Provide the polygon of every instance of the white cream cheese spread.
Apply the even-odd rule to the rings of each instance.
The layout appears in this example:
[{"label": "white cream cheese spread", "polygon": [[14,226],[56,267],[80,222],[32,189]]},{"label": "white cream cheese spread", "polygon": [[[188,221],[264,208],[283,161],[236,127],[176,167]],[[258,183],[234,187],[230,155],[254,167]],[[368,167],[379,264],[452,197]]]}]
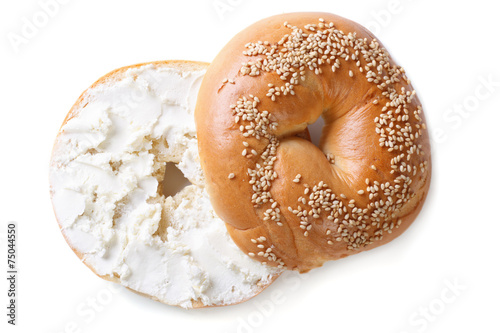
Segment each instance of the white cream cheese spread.
[{"label": "white cream cheese spread", "polygon": [[[204,186],[204,178],[199,162],[194,114],[197,93],[205,71],[188,71],[172,67],[151,64],[126,70],[115,79],[107,80],[87,90],[80,105],[62,128],[55,144],[50,169],[50,182],[54,209],[63,233],[71,247],[80,253],[83,261],[99,275],[112,279],[129,288],[165,303],[190,308],[196,302],[206,306],[233,304],[243,301],[257,294],[276,277],[280,270],[263,265],[244,254],[232,241],[223,222],[215,215]],[[167,162],[174,162],[191,184],[173,196],[165,197],[161,191],[165,167]]]}]

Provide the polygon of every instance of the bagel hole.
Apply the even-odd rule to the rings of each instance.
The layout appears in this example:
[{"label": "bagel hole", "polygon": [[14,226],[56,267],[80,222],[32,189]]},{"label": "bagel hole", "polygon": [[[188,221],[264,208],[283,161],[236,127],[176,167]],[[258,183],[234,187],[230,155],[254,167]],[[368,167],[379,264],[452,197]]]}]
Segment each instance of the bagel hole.
[{"label": "bagel hole", "polygon": [[320,141],[323,128],[325,124],[324,120],[322,116],[321,116],[312,124],[308,125],[308,128],[311,139],[311,142],[318,147],[320,146]]},{"label": "bagel hole", "polygon": [[167,162],[166,164],[164,176],[162,184],[162,192],[165,197],[173,196],[180,192],[184,188],[189,185],[191,185],[191,183],[184,175],[181,170],[180,171],[175,163],[171,162]]}]

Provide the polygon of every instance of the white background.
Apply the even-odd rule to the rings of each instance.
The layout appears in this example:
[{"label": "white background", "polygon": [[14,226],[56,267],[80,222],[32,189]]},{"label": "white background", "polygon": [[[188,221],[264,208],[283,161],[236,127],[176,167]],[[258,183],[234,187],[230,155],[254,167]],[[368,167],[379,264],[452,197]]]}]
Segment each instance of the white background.
[{"label": "white background", "polygon": [[[498,35],[500,24],[494,1],[370,0],[361,1],[267,0],[131,1],[73,0],[49,9],[51,16],[46,20],[42,3],[55,2],[48,0],[2,1],[0,7],[0,113],[0,196],[0,267],[0,331],[17,332],[301,332],[499,332],[500,295],[499,250],[500,222],[500,179],[498,175],[500,75]],[[305,275],[288,274],[251,301],[231,307],[187,311],[148,300],[98,278],[80,262],[63,240],[53,214],[48,192],[47,169],[52,143],[65,115],[82,91],[101,76],[118,67],[151,60],[178,59],[210,61],[233,35],[251,23],[270,15],[294,11],[325,11],[335,13],[364,24],[377,34],[399,63],[405,67],[423,103],[433,140],[433,172],[432,187],[423,211],[410,229],[400,238],[381,248],[326,265]],[[7,221],[17,221],[19,226],[18,326],[6,325],[5,234]],[[25,28],[30,22],[38,25],[35,31]]]}]

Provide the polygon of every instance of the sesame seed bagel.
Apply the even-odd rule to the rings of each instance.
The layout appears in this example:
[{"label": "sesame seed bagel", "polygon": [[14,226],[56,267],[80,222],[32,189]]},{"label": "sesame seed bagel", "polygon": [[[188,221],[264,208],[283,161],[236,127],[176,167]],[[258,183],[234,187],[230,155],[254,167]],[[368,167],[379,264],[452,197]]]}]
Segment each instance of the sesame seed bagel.
[{"label": "sesame seed bagel", "polygon": [[[120,68],[102,77],[83,93],[68,114],[57,136],[52,155],[50,169],[50,188],[53,207],[62,232],[67,242],[83,263],[100,277],[120,284],[135,292],[161,302],[186,308],[195,308],[236,304],[255,296],[275,280],[282,271],[253,260],[240,251],[229,236],[225,225],[214,212],[205,189],[204,178],[199,162],[194,114],[197,92],[208,64],[188,61],[162,61]],[[171,177],[176,167],[192,183],[176,192],[178,180]]]},{"label": "sesame seed bagel", "polygon": [[[402,67],[398,66],[379,41],[366,29],[357,23],[329,13],[292,13],[270,17],[258,22],[239,33],[225,46],[208,68],[200,89],[195,112],[201,162],[212,204],[216,212],[226,223],[231,236],[239,247],[250,256],[269,265],[305,272],[324,263],[374,248],[393,240],[409,227],[421,209],[429,188],[431,173],[430,147],[422,107]],[[307,126],[317,121],[322,116],[325,123],[318,148],[306,138]]]}]

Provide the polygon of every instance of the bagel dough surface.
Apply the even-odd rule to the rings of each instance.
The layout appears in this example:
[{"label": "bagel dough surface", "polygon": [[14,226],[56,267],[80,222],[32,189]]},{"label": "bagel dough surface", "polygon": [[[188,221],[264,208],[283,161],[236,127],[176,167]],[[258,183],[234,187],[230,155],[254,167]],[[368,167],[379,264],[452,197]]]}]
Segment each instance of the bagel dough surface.
[{"label": "bagel dough surface", "polygon": [[[366,29],[357,23],[333,14],[308,12],[282,14],[258,21],[235,35],[211,63],[200,88],[195,115],[199,144],[199,153],[211,202],[218,215],[227,223],[229,232],[236,244],[251,257],[274,266],[305,272],[324,263],[378,247],[398,237],[410,226],[423,206],[430,185],[431,171],[431,150],[422,106],[403,68],[399,66],[380,42]],[[319,145],[315,146],[303,134],[321,116],[325,122]]]}]

